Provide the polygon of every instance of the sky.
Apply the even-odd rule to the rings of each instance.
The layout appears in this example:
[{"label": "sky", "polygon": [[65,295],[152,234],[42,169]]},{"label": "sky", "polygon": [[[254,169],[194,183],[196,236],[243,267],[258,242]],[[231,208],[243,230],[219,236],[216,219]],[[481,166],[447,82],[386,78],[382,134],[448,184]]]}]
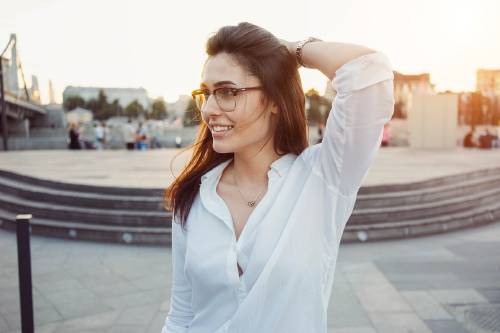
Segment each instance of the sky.
[{"label": "sky", "polygon": [[[163,97],[171,103],[181,95],[187,95],[199,86],[202,66],[205,59],[204,46],[207,38],[221,27],[247,21],[261,26],[280,38],[293,41],[313,36],[329,41],[359,44],[384,52],[390,59],[394,70],[406,74],[429,73],[437,91],[473,91],[475,87],[475,75],[478,68],[500,69],[500,0],[421,0],[417,1],[397,0],[301,0],[201,1],[133,0],[5,0],[0,7],[0,51],[6,45],[11,33],[17,33],[18,49],[25,74],[38,76],[43,102],[48,100],[48,79],[52,80],[59,101],[65,86],[132,87],[144,87],[152,97]],[[315,88],[323,93],[328,80],[318,70],[300,69],[304,89]]]}]

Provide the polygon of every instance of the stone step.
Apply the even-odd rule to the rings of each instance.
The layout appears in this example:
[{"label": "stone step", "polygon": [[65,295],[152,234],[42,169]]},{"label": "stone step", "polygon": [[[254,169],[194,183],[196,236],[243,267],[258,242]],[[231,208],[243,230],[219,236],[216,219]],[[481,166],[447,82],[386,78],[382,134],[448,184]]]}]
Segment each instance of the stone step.
[{"label": "stone step", "polygon": [[[130,195],[126,192],[122,194],[107,194],[109,188],[103,187],[91,187],[95,192],[86,192],[84,187],[78,191],[54,188],[45,185],[53,185],[53,182],[38,184],[30,176],[28,180],[10,174],[9,179],[0,175],[0,192],[26,199],[53,203],[54,204],[103,209],[152,210],[159,210],[163,209],[162,190],[158,189],[149,191],[146,195]],[[407,191],[364,194],[358,194],[355,210],[361,209],[409,205],[418,203],[433,202],[466,194],[481,191],[500,186],[500,174],[479,178],[478,172],[474,178],[460,181],[456,183],[433,187]],[[75,184],[63,184],[67,187]],[[131,193],[137,189],[130,189]]]},{"label": "stone step", "polygon": [[371,224],[405,220],[415,218],[420,218],[444,215],[465,210],[471,209],[496,202],[500,202],[500,187],[493,189],[450,199],[442,200],[429,203],[422,203],[411,205],[405,205],[397,207],[368,208],[364,209],[355,209],[349,220],[350,224]]},{"label": "stone step", "polygon": [[[98,223],[92,224],[77,222],[65,222],[42,218],[34,216],[30,222],[31,229],[31,233],[37,235],[80,240],[132,244],[142,244],[171,246],[171,224],[167,223],[164,227],[111,225]],[[2,209],[0,209],[0,228],[13,231],[16,229],[15,214]]]},{"label": "stone step", "polygon": [[418,203],[435,202],[437,201],[475,193],[500,187],[500,174],[493,176],[487,176],[480,178],[470,180],[462,181],[452,184],[414,190],[395,192],[364,194],[358,194],[355,209],[376,208],[416,204]]},{"label": "stone step", "polygon": [[157,191],[152,191],[148,196],[108,194],[66,190],[54,189],[44,186],[30,184],[0,177],[0,192],[27,200],[80,207],[108,209],[147,210],[159,210],[163,209],[163,200],[162,196],[157,195]]},{"label": "stone step", "polygon": [[29,213],[38,217],[69,222],[76,221],[89,224],[103,224],[133,226],[161,227],[171,219],[171,213],[163,210],[149,211],[106,209],[86,208],[60,205],[42,202],[35,202],[4,194],[0,194],[0,208],[17,214],[24,213]]},{"label": "stone step", "polygon": [[399,192],[422,189],[445,185],[448,185],[463,181],[481,178],[487,176],[494,176],[500,174],[500,167],[493,167],[495,168],[482,169],[464,173],[433,178],[428,180],[410,183],[398,184],[376,185],[361,187],[358,194],[369,194],[378,193]]},{"label": "stone step", "polygon": [[161,196],[163,193],[163,189],[153,188],[133,188],[123,187],[101,186],[60,182],[56,181],[33,177],[13,172],[0,169],[0,177],[15,181],[27,183],[28,184],[46,187],[53,189],[81,192],[100,194],[122,195],[129,196]]},{"label": "stone step", "polygon": [[347,224],[342,237],[342,242],[377,241],[375,240],[398,239],[416,237],[446,232],[483,225],[500,221],[500,201],[487,205],[481,206],[474,209],[426,218],[373,224]]},{"label": "stone step", "polygon": [[[24,213],[33,214],[32,229],[35,234],[89,240],[143,244],[170,244],[171,213],[163,210],[162,199],[163,189],[132,189],[63,183],[31,177],[0,170],[0,227],[11,229],[15,228],[15,214]],[[359,241],[419,236],[488,223],[500,219],[500,168],[493,168],[462,174],[438,178],[418,183],[364,187],[360,189],[357,202],[344,234],[343,241]]]}]

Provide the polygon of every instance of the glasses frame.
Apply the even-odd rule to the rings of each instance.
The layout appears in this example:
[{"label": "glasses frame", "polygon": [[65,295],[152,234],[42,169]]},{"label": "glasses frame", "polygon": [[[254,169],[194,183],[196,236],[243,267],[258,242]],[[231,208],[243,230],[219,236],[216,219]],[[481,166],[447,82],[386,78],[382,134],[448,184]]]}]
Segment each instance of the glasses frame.
[{"label": "glasses frame", "polygon": [[[252,87],[237,88],[231,87],[221,87],[214,89],[212,93],[207,89],[202,89],[202,88],[192,91],[191,95],[195,102],[195,104],[199,111],[201,112],[204,107],[207,103],[211,95],[214,95],[217,104],[222,111],[227,112],[233,112],[236,108],[237,105],[235,101],[235,107],[231,110],[226,110],[222,108],[217,97],[217,91],[224,89],[227,89],[231,91],[234,97],[238,96],[239,93],[252,90],[261,90],[264,88],[261,86],[256,86]],[[198,107],[196,100],[196,96],[201,94],[205,95],[208,90],[208,97],[205,97],[205,100],[201,107]]]}]

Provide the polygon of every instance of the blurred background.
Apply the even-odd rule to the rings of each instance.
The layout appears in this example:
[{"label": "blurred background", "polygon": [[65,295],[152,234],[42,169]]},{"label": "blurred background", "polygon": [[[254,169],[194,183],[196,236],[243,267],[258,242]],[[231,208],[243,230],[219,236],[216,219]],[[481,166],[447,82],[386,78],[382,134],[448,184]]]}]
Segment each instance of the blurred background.
[{"label": "blurred background", "polygon": [[[234,3],[223,1],[212,7],[202,3],[169,3],[161,1],[51,1],[8,1],[2,5],[0,25],[0,43],[7,114],[1,135],[11,149],[65,149],[68,125],[75,123],[83,148],[95,148],[97,123],[104,126],[107,135],[105,148],[123,148],[126,135],[125,123],[129,117],[136,132],[140,122],[148,133],[147,148],[170,147],[191,141],[195,131],[178,129],[195,126],[190,92],[198,87],[204,58],[204,42],[222,25],[248,21],[262,26],[280,38],[298,40],[313,35],[326,40],[361,44],[385,52],[392,62],[395,76],[394,84],[396,104],[389,145],[450,147],[463,144],[464,138],[473,126],[472,144],[481,145],[481,135],[498,135],[500,116],[500,63],[500,47],[498,43],[500,3],[494,0],[397,2],[385,0],[374,3],[366,1],[254,2],[234,11]],[[335,94],[330,83],[319,71],[301,69],[310,126],[318,126],[325,121]],[[496,146],[493,138],[488,138],[482,145]],[[418,132],[422,123],[426,124],[426,134]]]}]

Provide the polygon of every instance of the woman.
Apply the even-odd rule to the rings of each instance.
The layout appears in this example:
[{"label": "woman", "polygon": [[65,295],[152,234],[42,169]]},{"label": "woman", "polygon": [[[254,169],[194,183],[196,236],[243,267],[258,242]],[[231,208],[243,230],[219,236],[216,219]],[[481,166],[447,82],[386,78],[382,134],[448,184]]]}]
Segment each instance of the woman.
[{"label": "woman", "polygon": [[70,123],[68,135],[68,149],[73,150],[79,150],[81,149],[80,138],[80,133],[79,133],[77,125],[74,123]]},{"label": "woman", "polygon": [[[390,63],[384,54],[359,45],[308,40],[297,43],[280,40],[264,29],[248,23],[241,23],[236,26],[224,26],[208,40],[206,47],[208,57],[203,67],[200,89],[193,91],[202,120],[191,159],[183,171],[166,191],[167,208],[173,209],[172,240],[173,276],[169,311],[162,332],[236,332],[240,333],[295,332],[326,332],[326,317],[340,240],[346,223],[353,209],[357,192],[380,146],[384,124],[390,120],[393,112],[393,75]],[[298,71],[298,64],[317,69],[327,76],[337,91],[334,106],[330,113],[322,143],[308,146],[304,95]]]}]

